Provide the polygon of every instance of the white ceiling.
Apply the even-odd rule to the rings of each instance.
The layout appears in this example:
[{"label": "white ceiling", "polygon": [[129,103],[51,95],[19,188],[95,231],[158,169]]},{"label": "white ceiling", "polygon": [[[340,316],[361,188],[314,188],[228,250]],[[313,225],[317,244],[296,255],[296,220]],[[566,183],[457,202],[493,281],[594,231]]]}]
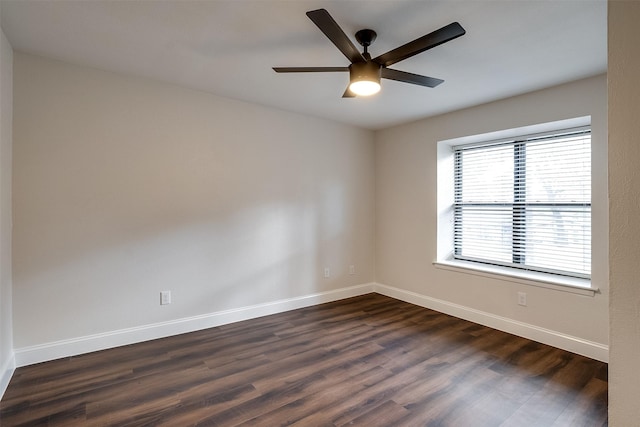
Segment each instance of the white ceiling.
[{"label": "white ceiling", "polygon": [[[606,72],[606,0],[450,0],[432,1],[336,0],[332,1],[284,0],[136,0],[122,1],[90,0],[1,0],[2,27],[14,49],[65,61],[169,82],[232,98],[339,121],[370,129],[378,129],[523,93]],[[374,57],[456,20],[467,30],[466,35],[392,66],[397,69],[444,79],[444,84],[432,89],[386,80],[380,93],[372,98],[341,99],[348,80],[348,73],[276,74],[271,66],[347,66],[349,62],[306,16],[305,11],[326,8],[350,38],[359,29],[372,28],[379,34],[370,51]]]}]

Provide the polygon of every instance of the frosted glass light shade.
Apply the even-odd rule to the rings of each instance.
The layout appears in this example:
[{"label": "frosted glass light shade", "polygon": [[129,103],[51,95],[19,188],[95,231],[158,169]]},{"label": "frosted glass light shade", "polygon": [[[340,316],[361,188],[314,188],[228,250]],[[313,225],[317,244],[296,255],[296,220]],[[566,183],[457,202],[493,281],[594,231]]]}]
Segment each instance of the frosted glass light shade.
[{"label": "frosted glass light shade", "polygon": [[362,80],[351,83],[349,87],[351,91],[357,95],[362,96],[369,96],[375,94],[379,92],[381,87],[379,83],[375,81]]}]

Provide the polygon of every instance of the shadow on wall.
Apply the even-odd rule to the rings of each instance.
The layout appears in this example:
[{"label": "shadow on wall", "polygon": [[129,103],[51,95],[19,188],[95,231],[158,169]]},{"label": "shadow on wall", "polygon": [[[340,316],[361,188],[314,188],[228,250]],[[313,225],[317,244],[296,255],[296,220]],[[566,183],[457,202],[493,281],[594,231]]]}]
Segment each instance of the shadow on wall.
[{"label": "shadow on wall", "polygon": [[[256,202],[255,206],[208,212],[208,218],[191,217],[179,208],[154,209],[144,224],[136,213],[129,217],[83,214],[79,210],[76,218],[62,218],[59,222],[49,221],[40,230],[56,235],[61,227],[69,239],[58,236],[41,236],[42,245],[37,245],[38,235],[31,236],[34,243],[15,270],[21,301],[39,301],[39,315],[28,322],[18,322],[17,329],[29,328],[32,342],[45,342],[236,308],[358,284],[357,276],[323,277],[323,266],[343,257],[348,249],[350,237],[345,235],[348,212],[344,202],[345,190],[337,183],[332,183],[319,194],[294,203]],[[159,307],[160,290],[172,290],[173,304]],[[19,307],[22,313],[29,312],[28,307]],[[39,323],[37,329],[27,323]],[[141,207],[129,206],[132,212]]]},{"label": "shadow on wall", "polygon": [[[371,281],[373,251],[373,141],[371,132],[167,85],[19,54],[15,62],[13,235],[14,313],[16,348],[278,300]],[[363,265],[354,276],[342,271],[359,255]],[[160,290],[172,290],[173,304],[160,307]],[[333,268],[330,279],[323,278],[323,266]]]}]

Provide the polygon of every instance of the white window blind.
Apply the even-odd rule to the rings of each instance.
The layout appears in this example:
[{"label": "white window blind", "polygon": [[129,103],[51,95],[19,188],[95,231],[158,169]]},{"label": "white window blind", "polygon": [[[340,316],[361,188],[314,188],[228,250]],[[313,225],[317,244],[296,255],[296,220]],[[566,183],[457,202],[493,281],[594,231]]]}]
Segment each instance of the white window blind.
[{"label": "white window blind", "polygon": [[505,141],[454,147],[454,258],[535,271],[589,278],[591,271],[591,138],[590,129],[582,128],[548,134],[531,136]]}]

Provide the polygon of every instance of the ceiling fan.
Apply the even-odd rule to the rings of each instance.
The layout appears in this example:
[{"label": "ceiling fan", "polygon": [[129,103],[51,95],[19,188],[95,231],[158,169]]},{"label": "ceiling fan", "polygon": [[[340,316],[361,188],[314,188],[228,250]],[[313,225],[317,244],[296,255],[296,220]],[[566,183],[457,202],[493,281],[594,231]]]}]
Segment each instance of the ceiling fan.
[{"label": "ceiling fan", "polygon": [[380,79],[384,78],[427,87],[434,87],[441,84],[444,80],[388,68],[391,65],[466,34],[466,30],[457,22],[452,23],[372,59],[367,49],[377,37],[376,32],[370,29],[359,30],[355,35],[357,42],[365,48],[361,54],[328,12],[323,8],[305,13],[346,57],[352,63],[347,67],[272,67],[276,73],[323,72],[339,72],[350,71],[350,83],[343,95],[343,98],[372,95],[380,91]]}]

